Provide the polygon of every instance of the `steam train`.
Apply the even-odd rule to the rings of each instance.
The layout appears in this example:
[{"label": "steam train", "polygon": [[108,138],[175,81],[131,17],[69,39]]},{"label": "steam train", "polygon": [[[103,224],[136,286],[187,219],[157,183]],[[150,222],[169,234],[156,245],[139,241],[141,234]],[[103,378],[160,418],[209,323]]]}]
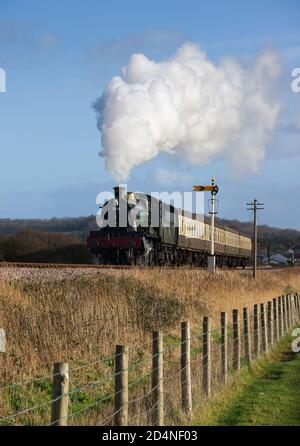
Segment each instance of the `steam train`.
[{"label": "steam train", "polygon": [[[156,199],[149,195],[137,193],[127,193],[122,187],[114,187],[114,199],[107,201],[103,206],[100,213],[101,227],[98,231],[91,231],[87,241],[88,248],[97,258],[99,264],[180,266],[185,265],[207,267],[211,241],[211,225],[195,218],[193,214],[188,215],[171,205]],[[225,266],[232,268],[246,266],[251,255],[251,239],[231,229],[217,225],[214,233],[216,265],[220,267]],[[153,224],[153,202],[157,211],[155,224]],[[109,215],[109,211],[114,211],[115,219],[112,224]],[[124,219],[124,211],[121,216],[121,207],[125,212],[125,222]]]}]

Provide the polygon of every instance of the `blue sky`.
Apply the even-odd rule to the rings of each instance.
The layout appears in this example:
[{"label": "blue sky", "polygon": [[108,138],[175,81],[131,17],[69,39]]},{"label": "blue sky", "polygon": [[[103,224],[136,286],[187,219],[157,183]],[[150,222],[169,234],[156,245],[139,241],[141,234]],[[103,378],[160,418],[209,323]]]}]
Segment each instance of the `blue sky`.
[{"label": "blue sky", "polygon": [[227,0],[213,2],[188,0],[183,1],[167,0],[153,1],[117,0],[112,2],[89,0],[82,1],[76,0],[0,0],[0,67],[7,71],[7,93],[0,93],[0,142],[1,158],[0,181],[0,218],[43,217],[88,215],[97,212],[96,193],[112,188],[115,183],[105,168],[103,159],[96,156],[100,149],[100,138],[92,105],[112,76],[119,73],[133,52],[143,52],[150,58],[159,59],[171,56],[179,45],[187,41],[199,43],[207,52],[210,59],[217,62],[226,56],[233,56],[243,61],[249,61],[265,47],[271,47],[279,51],[282,57],[283,73],[278,87],[283,105],[277,128],[267,149],[267,154],[257,175],[247,174],[237,179],[226,161],[219,159],[201,167],[195,167],[162,155],[134,170],[128,182],[129,189],[150,190],[188,190],[195,184],[207,181],[213,174],[217,177],[220,188],[220,217],[250,220],[244,203],[256,197],[265,203],[265,210],[261,213],[260,221],[274,226],[300,228],[299,184],[300,158],[300,94],[291,93],[291,70],[300,66],[300,3],[296,0],[267,0],[246,2]]}]

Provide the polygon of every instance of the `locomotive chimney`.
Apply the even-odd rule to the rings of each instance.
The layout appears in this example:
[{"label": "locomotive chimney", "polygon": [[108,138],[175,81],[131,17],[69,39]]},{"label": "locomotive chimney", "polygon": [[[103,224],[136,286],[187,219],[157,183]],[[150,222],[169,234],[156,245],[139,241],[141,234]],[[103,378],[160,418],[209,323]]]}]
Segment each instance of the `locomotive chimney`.
[{"label": "locomotive chimney", "polygon": [[115,198],[117,202],[116,222],[116,226],[119,227],[127,227],[127,187],[117,186],[113,188],[114,190]]},{"label": "locomotive chimney", "polygon": [[115,198],[119,201],[120,198],[121,200],[126,198],[126,190],[125,188],[120,186],[117,186],[113,188],[114,190]]}]

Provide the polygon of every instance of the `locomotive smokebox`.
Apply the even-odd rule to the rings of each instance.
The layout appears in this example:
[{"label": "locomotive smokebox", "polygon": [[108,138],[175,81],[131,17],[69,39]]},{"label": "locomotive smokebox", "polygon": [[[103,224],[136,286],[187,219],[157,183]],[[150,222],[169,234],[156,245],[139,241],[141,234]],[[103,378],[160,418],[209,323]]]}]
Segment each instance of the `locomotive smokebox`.
[{"label": "locomotive smokebox", "polygon": [[117,186],[113,188],[114,190],[115,198],[119,201],[120,198],[121,200],[126,198],[126,189],[123,187]]}]

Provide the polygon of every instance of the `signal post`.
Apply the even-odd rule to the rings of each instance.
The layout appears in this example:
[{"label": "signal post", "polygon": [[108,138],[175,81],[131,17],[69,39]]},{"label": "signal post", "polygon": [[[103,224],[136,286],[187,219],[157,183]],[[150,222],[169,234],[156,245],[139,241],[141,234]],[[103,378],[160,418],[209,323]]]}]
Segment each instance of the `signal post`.
[{"label": "signal post", "polygon": [[203,191],[201,192],[210,191],[211,193],[211,211],[209,212],[211,215],[211,238],[210,253],[208,257],[208,271],[214,273],[216,268],[215,249],[215,215],[217,214],[216,209],[216,195],[219,189],[215,182],[214,176],[211,180],[212,184],[208,186],[194,186],[193,189],[195,191]]}]

